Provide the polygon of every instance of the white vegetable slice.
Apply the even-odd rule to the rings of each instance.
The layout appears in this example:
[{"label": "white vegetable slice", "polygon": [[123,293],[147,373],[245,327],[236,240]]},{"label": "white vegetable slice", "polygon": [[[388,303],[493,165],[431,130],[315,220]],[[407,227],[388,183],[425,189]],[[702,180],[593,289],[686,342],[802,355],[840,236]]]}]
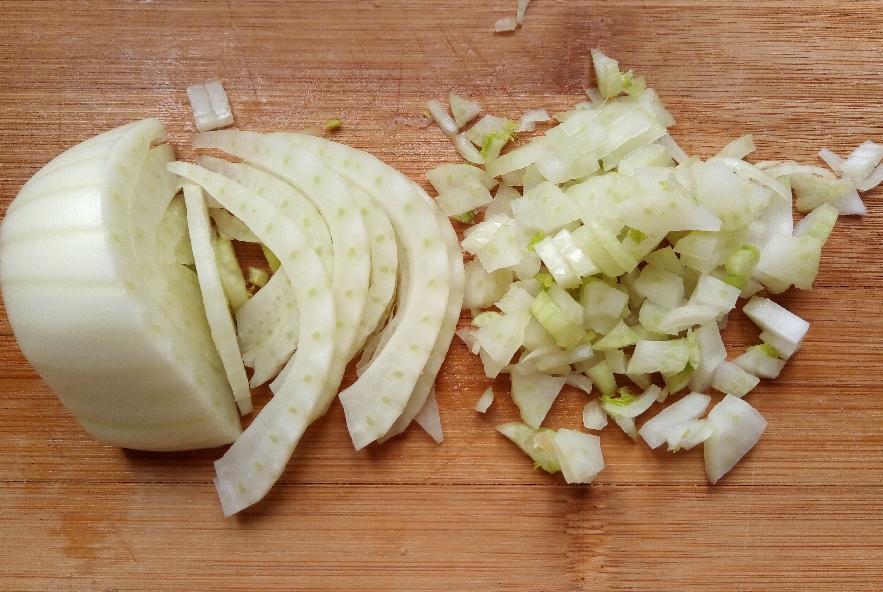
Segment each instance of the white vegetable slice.
[{"label": "white vegetable slice", "polygon": [[197,158],[197,164],[231,179],[243,186],[258,193],[270,201],[296,223],[318,254],[329,277],[333,272],[333,253],[331,235],[325,220],[315,206],[300,191],[276,176],[243,162],[236,163],[214,157],[202,155]]},{"label": "white vegetable slice", "polygon": [[[361,323],[369,284],[370,258],[366,231],[360,209],[354,202],[344,181],[315,155],[290,142],[282,134],[265,134],[235,130],[225,130],[199,134],[194,139],[194,147],[219,149],[271,172],[295,187],[316,206],[328,225],[332,240],[334,268],[330,277],[337,313],[337,337],[340,341],[341,356],[336,358],[334,374],[342,376],[346,364],[355,353],[355,339]],[[240,211],[232,211],[238,216]]]},{"label": "white vegetable slice", "polygon": [[315,152],[340,174],[370,193],[375,191],[385,197],[380,203],[392,224],[401,247],[408,278],[408,288],[396,316],[400,321],[385,347],[355,383],[340,393],[354,447],[360,449],[389,432],[417,389],[418,379],[425,397],[434,381],[456,328],[456,323],[448,325],[453,309],[458,316],[462,301],[462,285],[455,291],[458,275],[462,283],[463,271],[462,257],[458,254],[456,263],[452,260],[448,237],[453,231],[448,220],[440,227],[443,216],[431,204],[415,183],[369,154],[348,146],[313,136],[289,134],[290,140]]},{"label": "white vegetable slice", "polygon": [[187,92],[198,131],[202,132],[233,124],[233,117],[226,93],[219,79],[215,79],[203,84],[195,84],[188,87]]},{"label": "white vegetable slice", "polygon": [[699,418],[704,412],[711,400],[710,396],[696,392],[692,392],[670,405],[646,422],[638,432],[651,448],[655,449],[666,441],[667,434],[678,425],[689,420]]},{"label": "white vegetable slice", "polygon": [[520,410],[523,422],[537,430],[566,382],[566,376],[551,376],[539,373],[524,375],[517,373],[511,374],[512,398]]},{"label": "white vegetable slice", "polygon": [[602,407],[600,401],[596,399],[585,405],[583,412],[583,424],[587,429],[600,430],[604,428],[608,422],[608,416]]},{"label": "white vegetable slice", "polygon": [[217,474],[216,485],[225,515],[231,515],[259,501],[278,479],[304,431],[313,420],[325,410],[335,394],[337,385],[333,359],[344,354],[345,345],[336,338],[337,326],[334,299],[329,282],[319,258],[295,224],[267,200],[225,177],[193,164],[178,162],[169,164],[170,170],[200,185],[229,210],[235,213],[276,254],[289,277],[299,278],[293,283],[300,310],[300,346],[289,364],[290,369],[280,387],[246,430],[215,464]]},{"label": "white vegetable slice", "polygon": [[714,431],[704,443],[705,469],[709,481],[714,484],[736,464],[757,442],[768,423],[756,409],[743,400],[729,394],[709,412],[708,419]]},{"label": "white vegetable slice", "polygon": [[23,354],[86,430],[102,443],[135,449],[178,450],[217,446],[233,441],[241,430],[232,394],[210,334],[194,273],[174,260],[175,245],[153,242],[166,234],[160,222],[175,191],[176,178],[165,171],[166,162],[173,158],[171,147],[149,150],[150,144],[165,136],[160,122],[150,118],[103,133],[63,153],[29,180],[9,207],[0,229],[0,280],[6,312]]},{"label": "white vegetable slice", "polygon": [[448,220],[434,205],[431,197],[414,183],[415,188],[431,206],[434,212],[447,248],[449,268],[449,297],[443,320],[430,355],[406,405],[401,414],[383,437],[383,441],[401,432],[405,429],[426,396],[426,392],[433,388],[438,373],[445,359],[455,332],[464,300],[465,288],[465,271],[456,233]]},{"label": "white vegetable slice", "polygon": [[479,398],[476,403],[475,410],[481,413],[485,413],[493,402],[494,398],[494,393],[492,387],[488,387],[485,391]]},{"label": "white vegetable slice", "polygon": [[436,443],[442,443],[443,439],[443,434],[440,416],[434,387],[431,387],[423,405],[413,419],[419,425],[431,436]]},{"label": "white vegetable slice", "polygon": [[554,449],[564,476],[567,483],[591,483],[597,474],[604,468],[604,464],[599,436],[563,428],[557,431],[553,438]]},{"label": "white vegetable slice", "polygon": [[252,412],[251,394],[236,335],[236,330],[228,307],[211,242],[212,228],[201,186],[186,182],[183,188],[184,197],[187,208],[187,216],[190,239],[205,310],[214,343],[219,353],[241,414],[245,415]]}]

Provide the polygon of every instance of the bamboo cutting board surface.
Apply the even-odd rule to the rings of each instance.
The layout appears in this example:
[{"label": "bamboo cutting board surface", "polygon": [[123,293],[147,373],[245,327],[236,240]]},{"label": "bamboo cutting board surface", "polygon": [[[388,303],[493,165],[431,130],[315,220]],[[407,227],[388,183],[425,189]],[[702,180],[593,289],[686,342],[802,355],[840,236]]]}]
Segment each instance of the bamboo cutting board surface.
[{"label": "bamboo cutting board surface", "polygon": [[[875,590],[883,588],[883,440],[881,284],[882,189],[866,194],[867,216],[841,220],[825,249],[815,289],[777,298],[812,324],[804,346],[776,381],[764,381],[746,398],[770,423],[760,442],[716,487],[705,481],[701,448],[675,455],[632,442],[612,424],[601,433],[606,467],[591,486],[566,486],[561,477],[532,470],[530,461],[492,428],[518,417],[505,380],[491,381],[456,339],[436,385],[446,441],[438,446],[416,426],[381,446],[353,451],[339,403],[307,431],[281,480],[263,502],[234,518],[224,519],[211,480],[220,449],[167,455],[134,452],[98,445],[85,434],[22,358],[4,313],[0,323],[0,590],[163,590]],[[438,128],[389,130],[389,122],[420,113],[428,100],[456,92],[479,101],[489,113],[516,118],[530,109],[565,110],[584,99],[583,88],[593,82],[589,52],[595,46],[647,78],[678,122],[671,133],[688,152],[707,158],[735,137],[751,132],[759,149],[750,160],[789,158],[816,165],[823,145],[845,155],[866,138],[883,143],[883,39],[880,2],[692,2],[535,0],[518,32],[494,36],[493,22],[515,14],[515,0],[224,2],[149,0],[58,2],[0,0],[0,198],[3,212],[24,181],[63,149],[116,125],[148,116],[161,118],[180,159],[190,160],[193,128],[185,87],[219,76],[226,87],[238,127],[263,131],[311,128],[338,116],[344,123],[335,138],[373,153],[427,187],[424,171],[459,159]],[[586,396],[567,389],[554,405],[548,426],[578,428]],[[739,313],[724,334],[732,354],[757,341],[757,331]],[[475,400],[490,385],[499,395],[486,416],[474,412]]]}]

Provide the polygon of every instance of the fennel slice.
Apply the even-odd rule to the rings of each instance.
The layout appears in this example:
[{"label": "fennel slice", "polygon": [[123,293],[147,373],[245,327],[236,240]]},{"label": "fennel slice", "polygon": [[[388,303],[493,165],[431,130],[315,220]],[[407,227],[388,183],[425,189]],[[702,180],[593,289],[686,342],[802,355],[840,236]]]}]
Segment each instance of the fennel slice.
[{"label": "fennel slice", "polygon": [[251,395],[236,336],[236,332],[226,299],[211,240],[213,231],[201,187],[187,182],[183,188],[184,197],[187,210],[188,228],[203,302],[212,337],[221,359],[241,415],[251,414],[252,408]]},{"label": "fennel slice", "polygon": [[333,254],[333,272],[330,276],[337,316],[337,334],[339,355],[335,357],[333,379],[328,388],[337,389],[347,363],[355,354],[353,347],[364,310],[370,274],[370,254],[367,235],[360,208],[354,202],[345,182],[320,159],[309,151],[286,140],[284,135],[230,130],[222,130],[196,135],[193,145],[198,148],[215,148],[242,159],[277,176],[293,186],[314,204],[325,219],[331,235]]},{"label": "fennel slice", "polygon": [[301,345],[289,363],[291,367],[284,382],[250,425],[215,465],[217,474],[216,485],[225,515],[231,515],[261,500],[282,473],[302,434],[320,410],[325,408],[334,393],[327,388],[333,374],[333,359],[342,352],[337,351],[335,303],[327,277],[318,256],[295,224],[268,201],[223,176],[193,164],[177,162],[169,165],[170,170],[202,186],[206,191],[237,216],[276,254],[289,277],[299,278],[294,284],[301,316],[299,341]]},{"label": "fennel slice", "polygon": [[409,278],[406,292],[399,291],[401,303],[395,316],[402,318],[387,343],[353,385],[341,392],[339,396],[345,410],[348,427],[356,449],[360,449],[387,433],[405,407],[435,347],[447,310],[450,297],[450,264],[447,245],[434,211],[416,190],[416,185],[406,177],[367,153],[338,143],[313,136],[285,134],[289,141],[305,147],[316,154],[341,175],[371,194],[381,194],[385,198],[378,202],[384,209],[395,231],[401,251],[402,272]]}]

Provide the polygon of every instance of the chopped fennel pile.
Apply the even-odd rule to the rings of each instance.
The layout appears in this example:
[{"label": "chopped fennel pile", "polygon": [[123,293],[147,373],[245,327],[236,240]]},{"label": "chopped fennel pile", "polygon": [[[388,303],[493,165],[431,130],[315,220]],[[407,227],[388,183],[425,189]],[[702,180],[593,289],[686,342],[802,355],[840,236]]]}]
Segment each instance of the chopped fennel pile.
[{"label": "chopped fennel pile", "polygon": [[[820,154],[833,170],[787,161],[749,163],[744,158],[756,149],[750,136],[739,137],[707,161],[687,155],[667,132],[675,121],[643,78],[620,70],[618,63],[595,49],[593,59],[598,87],[586,90],[590,100],[557,115],[545,132],[504,152],[517,133],[550,118],[532,110],[520,122],[487,114],[465,130],[467,122],[479,116],[482,107],[471,103],[467,118],[461,114],[465,100],[451,95],[452,119],[440,101],[430,101],[430,112],[467,163],[445,163],[427,172],[443,213],[469,225],[460,246],[467,255],[464,309],[471,311],[472,325],[457,332],[473,354],[480,356],[487,377],[510,374],[512,398],[521,412],[521,422],[497,427],[547,472],[562,471],[567,482],[590,482],[604,465],[598,438],[578,431],[543,427],[544,418],[566,383],[594,397],[585,407],[583,429],[601,430],[610,420],[633,439],[679,452],[703,443],[707,477],[714,484],[755,445],[767,423],[743,398],[763,379],[776,378],[786,361],[799,350],[810,324],[777,304],[773,298],[791,287],[810,290],[819,268],[821,251],[839,216],[866,212],[858,191],[866,191],[883,181],[883,146],[866,141],[845,159],[826,149]],[[732,358],[720,335],[731,313],[738,308],[762,329],[760,342]],[[635,420],[658,401],[671,403],[639,428]],[[713,390],[726,396],[705,415]],[[491,395],[485,394],[475,409],[485,411]],[[795,224],[794,209],[804,215]]]},{"label": "chopped fennel pile", "polygon": [[[227,153],[230,159],[203,156],[195,163],[175,161],[171,145],[153,145],[166,135],[158,120],[148,119],[106,132],[76,146],[51,161],[21,189],[0,226],[0,284],[9,319],[25,357],[87,431],[102,443],[142,450],[183,450],[232,444],[216,465],[215,483],[226,516],[259,502],[280,476],[303,433],[339,395],[356,449],[393,437],[415,420],[439,443],[444,439],[434,391],[435,379],[454,336],[462,305],[465,271],[456,233],[433,199],[413,181],[367,153],[314,135],[223,130],[197,134],[193,146]],[[266,256],[266,268],[252,268],[245,278],[232,242],[258,243]],[[243,432],[238,415],[252,413],[251,388],[267,383],[274,395]],[[346,366],[358,359],[358,379],[339,393]]]}]

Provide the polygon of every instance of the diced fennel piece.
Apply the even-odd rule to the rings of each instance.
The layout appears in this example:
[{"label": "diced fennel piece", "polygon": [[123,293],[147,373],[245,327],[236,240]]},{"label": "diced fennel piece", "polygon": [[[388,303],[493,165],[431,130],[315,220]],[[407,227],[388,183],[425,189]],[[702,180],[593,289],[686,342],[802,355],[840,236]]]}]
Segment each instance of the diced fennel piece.
[{"label": "diced fennel piece", "polygon": [[438,194],[462,185],[466,178],[471,178],[480,182],[486,189],[491,190],[497,185],[497,181],[488,173],[482,168],[466,163],[443,163],[424,173]]},{"label": "diced fennel piece", "polygon": [[781,292],[792,284],[797,288],[807,290],[811,289],[819,268],[821,256],[822,241],[812,236],[775,235],[761,249],[759,260],[753,273],[754,277],[763,283],[775,293]]},{"label": "diced fennel piece", "polygon": [[793,173],[788,177],[796,198],[795,205],[798,211],[808,212],[827,202],[837,208],[841,215],[862,215],[866,213],[866,209],[854,185],[846,179],[832,180],[808,173]]},{"label": "diced fennel piece", "polygon": [[680,450],[688,450],[705,441],[712,436],[714,429],[711,424],[707,419],[692,419],[676,425],[666,434],[666,441],[668,444],[668,450],[676,452]]},{"label": "diced fennel piece", "polygon": [[488,240],[486,244],[478,248],[474,253],[488,272],[493,272],[499,269],[506,268],[516,271],[517,267],[526,259],[526,253],[523,242],[519,237],[523,229],[516,220],[510,219],[500,226]]},{"label": "diced fennel piece", "polygon": [[578,276],[583,277],[594,275],[601,273],[600,267],[585,253],[574,242],[572,234],[565,228],[564,228],[552,237],[553,242],[559,251],[574,270]]},{"label": "diced fennel piece", "polygon": [[593,387],[593,382],[586,375],[576,372],[569,372],[566,376],[566,384],[573,386],[583,391],[587,394],[591,394]]},{"label": "diced fennel piece", "polygon": [[661,306],[671,309],[680,305],[685,293],[683,278],[655,265],[649,264],[644,267],[632,286],[632,290],[644,298]]},{"label": "diced fennel piece", "polygon": [[586,281],[581,289],[580,302],[585,311],[584,326],[593,331],[605,334],[618,324],[628,307],[629,295],[623,291],[613,287],[602,281]]},{"label": "diced fennel piece", "polygon": [[721,313],[727,312],[735,307],[740,293],[740,288],[729,284],[713,276],[706,274],[702,274],[690,295],[690,303],[711,305]]},{"label": "diced fennel piece", "polygon": [[[551,474],[555,473],[561,470],[552,441],[553,431],[546,428],[536,429],[522,423],[514,422],[498,425],[496,429],[514,443],[533,460],[535,468],[541,468]],[[538,438],[539,435],[546,436]]]},{"label": "diced fennel piece", "polygon": [[657,330],[671,335],[676,335],[682,331],[696,325],[701,325],[714,321],[721,312],[719,308],[710,304],[694,303],[691,302],[685,305],[668,310],[659,322],[657,326]]},{"label": "diced fennel piece", "polygon": [[794,237],[810,236],[819,240],[823,243],[827,240],[838,218],[838,212],[836,208],[831,205],[826,203],[814,209],[795,225],[793,232]]},{"label": "diced fennel piece", "polygon": [[756,149],[752,134],[747,134],[728,143],[724,148],[720,150],[716,156],[718,158],[727,158],[742,159]]},{"label": "diced fennel piece", "polygon": [[602,97],[606,99],[615,97],[621,93],[623,89],[623,79],[617,61],[604,55],[600,50],[593,49],[591,53],[598,87]]},{"label": "diced fennel piece", "polygon": [[736,288],[743,289],[747,284],[760,258],[760,249],[756,247],[748,245],[743,245],[740,249],[734,250],[727,258],[725,262],[726,277],[724,281],[728,284]]},{"label": "diced fennel piece", "polygon": [[423,428],[433,439],[436,443],[440,444],[443,440],[443,434],[441,422],[436,396],[435,388],[432,386],[429,391],[422,406],[413,418],[415,422]]},{"label": "diced fennel piece", "polygon": [[224,89],[219,79],[215,79],[203,84],[196,84],[188,86],[186,90],[191,106],[197,130],[203,132],[233,124],[233,115]]},{"label": "diced fennel piece", "polygon": [[[336,391],[334,357],[343,355],[347,345],[337,339],[336,305],[328,278],[318,257],[296,225],[268,200],[225,177],[189,163],[177,162],[169,165],[170,170],[200,185],[228,209],[236,213],[279,258],[288,276],[298,278],[292,285],[295,289],[301,319],[298,349],[287,366],[284,381],[246,430],[215,464],[217,475],[215,482],[225,515],[231,515],[259,501],[278,479],[306,428],[326,408]],[[334,390],[328,388],[328,382],[335,383]]]},{"label": "diced fennel piece", "polygon": [[539,428],[566,381],[566,376],[552,376],[540,373],[536,373],[525,375],[516,372],[511,374],[511,394],[513,400],[520,410],[522,421],[535,429]]},{"label": "diced fennel piece", "polygon": [[635,344],[639,339],[637,334],[621,320],[620,320],[614,328],[609,331],[606,335],[593,344],[594,350],[603,351],[617,350]]},{"label": "diced fennel piece", "polygon": [[481,222],[469,228],[464,233],[464,238],[461,244],[463,250],[473,255],[477,253],[478,249],[488,244],[490,240],[498,230],[512,218],[503,214],[499,214],[487,218]]},{"label": "diced fennel piece", "polygon": [[289,134],[288,139],[315,151],[339,174],[370,193],[385,196],[377,202],[384,208],[401,245],[404,265],[409,277],[407,291],[396,315],[402,318],[387,344],[356,382],[340,394],[355,447],[360,449],[390,431],[411,401],[424,397],[433,383],[453,337],[463,300],[463,264],[453,228],[434,203],[414,182],[368,153],[326,139],[300,134]]},{"label": "diced fennel piece", "polygon": [[478,115],[481,111],[481,107],[479,103],[467,100],[453,93],[449,93],[449,103],[453,116],[458,128],[461,128]]},{"label": "diced fennel piece", "polygon": [[802,345],[802,341],[794,343],[770,330],[765,330],[760,333],[759,337],[764,344],[773,348],[777,353],[781,359],[787,361],[795,353],[799,350]]},{"label": "diced fennel piece", "polygon": [[439,192],[436,201],[446,216],[458,216],[485,206],[491,202],[493,198],[487,188],[476,178],[472,176],[465,176],[459,184]]},{"label": "diced fennel piece", "polygon": [[226,299],[222,282],[211,241],[213,231],[201,187],[191,183],[185,183],[183,189],[184,197],[187,208],[188,228],[203,302],[213,341],[221,358],[229,382],[241,414],[245,415],[252,412],[251,394],[236,335],[236,331]]},{"label": "diced fennel piece", "polygon": [[638,341],[627,368],[627,374],[633,374],[659,372],[663,374],[676,374],[685,368],[690,358],[690,345],[686,339],[679,339],[667,341],[660,341],[642,340]]},{"label": "diced fennel piece", "polygon": [[236,257],[234,249],[230,240],[213,232],[210,237],[210,245],[213,251],[214,264],[218,272],[226,300],[234,311],[240,307],[249,299],[250,295],[247,289],[244,275]]},{"label": "diced fennel piece", "polygon": [[722,224],[720,230],[726,232],[742,228],[754,220],[761,209],[769,203],[773,193],[771,189],[744,179],[728,166],[728,159],[696,163],[692,166],[694,194],[698,200],[720,218]]},{"label": "diced fennel piece", "polygon": [[503,297],[513,281],[513,272],[508,269],[501,269],[488,273],[478,260],[474,259],[465,264],[465,289],[463,305],[463,309],[487,308]]},{"label": "diced fennel piece", "polygon": [[[487,163],[485,168],[488,173],[495,177],[506,175],[506,174],[525,169],[531,165],[548,150],[547,141],[545,137],[540,137],[522,146],[516,148]],[[520,183],[509,183],[518,185]]]},{"label": "diced fennel piece", "polygon": [[484,164],[488,161],[485,158],[477,149],[468,138],[465,132],[458,134],[451,139],[457,152],[467,161],[474,164]]},{"label": "diced fennel piece", "polygon": [[476,403],[475,410],[481,413],[485,413],[493,402],[494,398],[494,393],[492,387],[488,387],[484,392],[479,398]]},{"label": "diced fennel piece", "polygon": [[512,357],[522,345],[526,327],[531,317],[528,309],[501,315],[487,324],[476,330],[475,336],[484,351],[490,356],[493,361],[502,366],[508,365]]},{"label": "diced fennel piece", "polygon": [[673,248],[675,252],[679,254],[682,264],[686,267],[697,270],[702,273],[708,273],[724,262],[730,251],[727,248],[726,242],[728,234],[694,231],[677,240]]},{"label": "diced fennel piece", "polygon": [[480,153],[482,157],[489,161],[496,159],[504,145],[514,138],[515,130],[519,127],[517,122],[488,114],[473,125],[466,133],[466,137],[475,145],[481,147]]},{"label": "diced fennel piece", "polygon": [[705,411],[711,400],[710,396],[694,391],[668,406],[644,424],[638,433],[651,448],[655,449],[667,440],[667,434],[679,425],[689,420],[699,418]]},{"label": "diced fennel piece", "polygon": [[595,430],[601,430],[607,425],[608,421],[607,413],[603,409],[599,400],[595,399],[586,404],[583,411],[583,424],[585,428]]},{"label": "diced fennel piece", "polygon": [[535,127],[535,123],[552,121],[547,111],[540,109],[535,110],[531,110],[525,113],[519,120],[519,125],[515,132],[534,131]]},{"label": "diced fennel piece", "polygon": [[643,392],[637,396],[629,395],[625,389],[621,389],[620,396],[604,395],[601,398],[601,405],[604,411],[610,415],[629,418],[635,418],[646,410],[656,401],[661,389],[655,385],[651,385]]},{"label": "diced fennel piece", "polygon": [[728,361],[723,361],[716,368],[712,380],[711,387],[726,394],[741,398],[755,387],[759,382],[759,378],[747,372],[740,366]]},{"label": "diced fennel piece", "polygon": [[666,147],[661,144],[653,143],[641,146],[628,153],[619,163],[617,170],[620,174],[635,175],[638,170],[651,167],[655,168],[659,167],[672,168],[674,165],[670,154]]},{"label": "diced fennel piece", "polygon": [[581,323],[576,321],[571,314],[561,308],[547,291],[541,291],[531,304],[530,312],[539,322],[555,339],[559,347],[566,348],[574,347],[583,341],[586,335]]},{"label": "diced fennel piece", "polygon": [[856,148],[839,166],[842,176],[855,184],[858,184],[865,180],[880,163],[883,158],[883,145],[875,143],[871,141],[865,141]]},{"label": "diced fennel piece", "polygon": [[547,181],[530,190],[526,190],[522,197],[514,200],[511,204],[515,218],[521,224],[533,230],[540,230],[547,233],[557,230],[563,226],[579,219],[580,213],[576,203],[563,191],[556,185]]},{"label": "diced fennel piece", "polygon": [[[214,148],[240,158],[276,175],[294,187],[313,203],[326,221],[332,240],[333,271],[329,275],[335,299],[338,325],[336,335],[340,342],[342,355],[334,360],[334,374],[342,377],[345,364],[356,353],[356,340],[365,307],[371,267],[367,233],[360,209],[353,199],[346,183],[317,156],[288,140],[286,134],[266,134],[235,130],[225,130],[198,134],[193,141],[194,148]],[[327,387],[336,389],[338,379],[334,378]],[[230,211],[240,217],[241,208]]]},{"label": "diced fennel piece", "polygon": [[489,218],[499,214],[503,214],[512,217],[513,215],[511,207],[511,203],[514,199],[518,199],[521,195],[516,189],[504,183],[498,186],[492,202],[485,208],[485,219]]},{"label": "diced fennel piece", "polygon": [[547,236],[533,246],[534,250],[539,256],[545,266],[552,275],[557,285],[565,289],[570,289],[579,286],[581,282],[580,276],[571,265],[558,248],[552,237]]},{"label": "diced fennel piece", "polygon": [[600,440],[598,436],[564,428],[560,428],[554,435],[553,440],[554,449],[564,476],[567,483],[591,483],[604,466]]},{"label": "diced fennel piece", "polygon": [[627,362],[629,357],[622,349],[610,349],[602,351],[604,358],[607,362],[611,370],[615,374],[625,374],[627,366]]},{"label": "diced fennel piece", "polygon": [[452,138],[457,134],[459,127],[454,119],[448,113],[441,101],[433,99],[427,102],[428,109],[431,116],[446,135]]},{"label": "diced fennel piece", "polygon": [[714,431],[704,443],[705,468],[708,479],[713,485],[736,464],[757,442],[765,429],[767,423],[757,410],[743,400],[727,394],[709,413],[708,419]]},{"label": "diced fennel piece", "polygon": [[721,227],[721,219],[704,205],[700,203],[682,186],[670,168],[658,167],[638,169],[635,173],[635,188],[628,197],[613,205],[608,215],[633,228],[649,234],[686,230],[718,231]]},{"label": "diced fennel piece", "polygon": [[780,338],[784,341],[793,345],[799,345],[802,341],[809,328],[809,323],[771,300],[754,295],[743,308],[743,312],[757,325],[762,329]]},{"label": "diced fennel piece", "polygon": [[147,118],[95,136],[59,155],[26,182],[8,208],[0,228],[0,280],[6,314],[22,353],[87,432],[103,444],[143,450],[181,450],[219,446],[234,441],[241,430],[234,400],[219,357],[212,342],[195,274],[182,264],[178,243],[187,233],[180,200],[174,200],[177,178],[166,172],[166,164],[175,158],[170,146],[149,147],[166,135],[159,121]]},{"label": "diced fennel piece", "polygon": [[616,424],[623,430],[623,432],[633,440],[637,441],[637,432],[634,418],[616,414],[611,416]]},{"label": "diced fennel piece", "polygon": [[768,378],[772,379],[778,376],[785,364],[785,361],[779,358],[776,350],[771,345],[764,344],[747,347],[745,352],[731,362],[747,372],[760,378]]},{"label": "diced fennel piece", "polygon": [[603,395],[609,396],[616,391],[617,386],[615,377],[609,364],[605,359],[586,369],[585,374],[591,379],[594,384]]},{"label": "diced fennel piece", "polygon": [[721,336],[720,330],[715,322],[710,322],[700,326],[693,332],[699,351],[699,364],[695,367],[690,379],[689,386],[693,391],[704,392],[711,384],[715,370],[720,363],[726,360],[727,352]]}]

